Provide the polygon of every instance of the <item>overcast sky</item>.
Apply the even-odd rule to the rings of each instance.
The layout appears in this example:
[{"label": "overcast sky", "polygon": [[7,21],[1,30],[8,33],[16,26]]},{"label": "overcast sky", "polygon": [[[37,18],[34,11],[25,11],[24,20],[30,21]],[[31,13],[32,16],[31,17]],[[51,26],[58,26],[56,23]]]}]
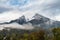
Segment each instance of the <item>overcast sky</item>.
[{"label": "overcast sky", "polygon": [[0,22],[6,22],[7,21],[8,22],[12,20],[14,20],[25,14],[26,15],[30,17],[30,15],[33,15],[34,13],[38,13],[49,18],[60,21],[60,0],[0,0]]}]

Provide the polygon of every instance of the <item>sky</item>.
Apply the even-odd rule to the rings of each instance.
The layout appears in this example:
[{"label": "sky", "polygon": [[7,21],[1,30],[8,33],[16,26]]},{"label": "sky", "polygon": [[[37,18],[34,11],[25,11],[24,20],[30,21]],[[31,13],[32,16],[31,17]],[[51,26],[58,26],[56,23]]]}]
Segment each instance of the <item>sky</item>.
[{"label": "sky", "polygon": [[44,16],[54,20],[60,21],[60,0],[0,0],[0,23],[4,22],[8,22],[12,20],[14,20],[18,18],[23,15],[26,15],[26,17],[31,19],[32,16],[36,13],[38,13]]}]

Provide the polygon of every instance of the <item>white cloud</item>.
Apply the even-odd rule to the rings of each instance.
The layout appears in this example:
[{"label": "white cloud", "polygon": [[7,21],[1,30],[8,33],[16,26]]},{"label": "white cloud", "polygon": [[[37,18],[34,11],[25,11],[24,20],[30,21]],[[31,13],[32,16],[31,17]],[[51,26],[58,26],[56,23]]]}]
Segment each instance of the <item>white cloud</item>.
[{"label": "white cloud", "polygon": [[55,20],[56,20],[60,21],[60,15],[56,16],[55,15]]},{"label": "white cloud", "polygon": [[28,30],[34,29],[34,27],[30,24],[26,24],[22,25],[15,23],[11,23],[13,24],[6,24],[0,25],[0,30],[7,28],[17,29],[21,29]]},{"label": "white cloud", "polygon": [[28,21],[27,19],[32,20],[30,19],[34,19],[32,17],[34,16],[36,12],[34,10],[33,12],[29,11],[22,12],[18,10],[14,10],[10,11],[7,11],[0,14],[0,23],[12,21],[11,20],[19,19],[18,18],[24,15],[26,19]]},{"label": "white cloud", "polygon": [[[60,0],[27,0],[28,3],[25,4],[21,6],[20,4],[15,5],[11,5],[10,2],[12,0],[8,0],[4,1],[1,1],[0,6],[3,7],[1,6],[12,9],[9,11],[14,10],[19,10],[20,12],[27,13],[29,12],[28,16],[31,12],[33,13],[37,12],[38,13],[52,19],[56,19],[53,17],[60,15],[60,10],[59,12],[60,8]],[[24,1],[26,0],[22,1],[23,4]],[[21,0],[19,0],[19,1],[20,1]],[[57,10],[58,10],[58,11],[57,12]],[[13,14],[13,13],[12,12],[12,14]],[[31,15],[32,15],[32,14],[31,13]],[[53,14],[54,14],[54,15],[53,16]]]},{"label": "white cloud", "polygon": [[7,11],[9,12],[4,12],[0,14],[0,23],[3,22],[8,22],[12,20],[14,20],[20,17],[21,15],[22,17],[22,12],[16,11]]}]

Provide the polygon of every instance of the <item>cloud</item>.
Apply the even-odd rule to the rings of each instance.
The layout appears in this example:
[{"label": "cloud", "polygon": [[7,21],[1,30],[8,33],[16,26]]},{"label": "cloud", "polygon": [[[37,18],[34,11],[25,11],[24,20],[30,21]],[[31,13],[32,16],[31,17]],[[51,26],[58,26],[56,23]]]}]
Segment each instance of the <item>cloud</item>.
[{"label": "cloud", "polygon": [[17,9],[17,7],[21,7],[29,3],[29,0],[7,0],[3,1],[1,0],[0,2],[0,6],[3,6],[9,8],[13,8],[13,10],[16,6]]},{"label": "cloud", "polygon": [[1,7],[0,8],[0,13],[7,11],[10,11],[12,9]]},{"label": "cloud", "polygon": [[0,30],[7,28],[15,29],[19,29],[30,30],[31,30],[35,28],[30,24],[31,23],[22,25],[15,23],[11,23],[13,24],[6,24],[0,25]]},{"label": "cloud", "polygon": [[[12,20],[18,19],[22,16],[24,15],[26,19],[28,21],[27,19],[32,20],[34,18],[32,18],[35,14],[37,12],[33,11],[34,12],[28,11],[22,12],[18,10],[13,10],[11,11],[7,11],[0,14],[0,23],[7,22],[11,21]],[[30,16],[29,17],[29,15],[30,15]]]},{"label": "cloud", "polygon": [[[15,10],[19,10],[21,12],[26,13],[30,12],[34,13],[38,13],[42,15],[55,20],[59,20],[60,19],[55,19],[55,15],[56,16],[60,15],[60,0],[0,0],[0,7],[4,7],[8,10],[9,8],[10,11]],[[4,10],[3,12],[5,12]],[[21,15],[21,14],[20,13],[20,15]]]},{"label": "cloud", "polygon": [[[0,23],[4,22],[8,22],[12,20],[14,20],[20,17],[21,16],[23,15],[21,13],[23,12],[15,11],[7,11],[9,12],[4,12],[1,14],[0,15]],[[21,14],[21,15],[20,16],[20,14]]]}]

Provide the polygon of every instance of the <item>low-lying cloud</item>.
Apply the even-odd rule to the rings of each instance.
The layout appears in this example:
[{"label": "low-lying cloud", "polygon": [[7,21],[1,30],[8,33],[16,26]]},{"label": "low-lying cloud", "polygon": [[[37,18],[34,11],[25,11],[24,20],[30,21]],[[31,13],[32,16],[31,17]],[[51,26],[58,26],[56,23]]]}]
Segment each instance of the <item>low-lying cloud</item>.
[{"label": "low-lying cloud", "polygon": [[19,29],[30,30],[34,29],[34,28],[30,23],[28,24],[21,25],[17,23],[14,23],[10,24],[6,24],[0,25],[0,30],[7,28],[10,29],[10,28],[13,29]]}]

